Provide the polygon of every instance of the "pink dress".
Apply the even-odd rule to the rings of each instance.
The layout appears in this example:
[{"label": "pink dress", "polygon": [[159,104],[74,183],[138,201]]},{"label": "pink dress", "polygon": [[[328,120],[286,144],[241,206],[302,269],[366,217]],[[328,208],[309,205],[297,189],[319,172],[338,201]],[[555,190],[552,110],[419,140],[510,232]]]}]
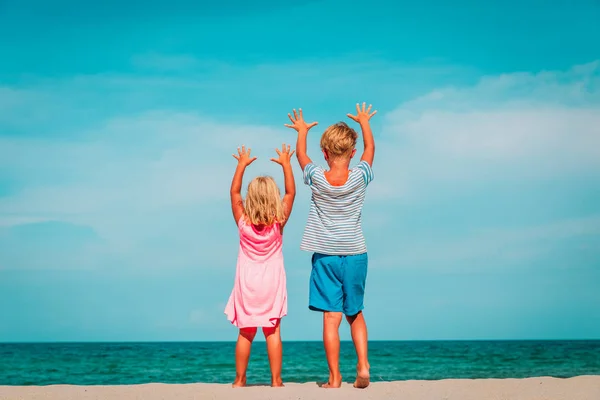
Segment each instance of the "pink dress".
[{"label": "pink dress", "polygon": [[242,217],[238,224],[240,243],[234,286],[225,309],[225,313],[229,321],[238,328],[257,327],[275,327],[278,320],[287,314],[287,300],[286,277],[282,249],[282,240],[281,225],[277,223],[259,230]]}]

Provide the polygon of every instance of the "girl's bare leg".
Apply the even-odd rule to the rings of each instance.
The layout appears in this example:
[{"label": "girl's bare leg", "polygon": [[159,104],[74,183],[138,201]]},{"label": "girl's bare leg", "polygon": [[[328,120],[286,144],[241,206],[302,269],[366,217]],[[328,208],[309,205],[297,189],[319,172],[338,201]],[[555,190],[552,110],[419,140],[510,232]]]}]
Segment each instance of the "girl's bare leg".
[{"label": "girl's bare leg", "polygon": [[271,387],[282,387],[283,385],[281,376],[282,364],[282,344],[280,332],[280,321],[278,321],[275,327],[264,327],[263,332],[265,336],[270,367],[272,376],[271,381]]},{"label": "girl's bare leg", "polygon": [[246,385],[246,374],[251,351],[251,347],[258,328],[245,328],[241,329],[237,340],[235,357],[236,361],[236,377],[232,387],[242,387]]}]

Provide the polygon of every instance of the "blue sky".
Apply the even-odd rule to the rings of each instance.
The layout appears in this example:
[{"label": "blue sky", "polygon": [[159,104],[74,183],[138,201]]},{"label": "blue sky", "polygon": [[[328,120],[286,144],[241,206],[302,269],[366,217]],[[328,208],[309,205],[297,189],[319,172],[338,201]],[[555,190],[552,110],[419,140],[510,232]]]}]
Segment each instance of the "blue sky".
[{"label": "blue sky", "polygon": [[[409,2],[298,1],[286,5],[270,0],[257,5],[234,1],[225,6],[188,0],[105,2],[4,0],[0,12],[0,341],[111,340],[234,340],[237,333],[223,314],[235,271],[237,237],[228,202],[228,188],[235,165],[230,153],[240,144],[250,145],[259,158],[247,175],[272,174],[281,183],[280,171],[268,161],[275,146],[296,141],[293,132],[283,127],[291,108],[303,107],[307,119],[320,121],[309,139],[309,154],[322,163],[317,142],[323,129],[353,111],[356,102],[370,101],[379,111],[373,122],[377,146],[374,179],[364,208],[364,228],[371,256],[365,309],[372,339],[453,339],[600,338],[600,26],[600,6],[597,1],[549,2],[535,1],[449,2],[435,1]],[[320,339],[320,316],[307,310],[310,255],[298,249],[308,207],[308,192],[299,179],[297,202],[284,239],[290,310],[281,331],[286,340]]]}]

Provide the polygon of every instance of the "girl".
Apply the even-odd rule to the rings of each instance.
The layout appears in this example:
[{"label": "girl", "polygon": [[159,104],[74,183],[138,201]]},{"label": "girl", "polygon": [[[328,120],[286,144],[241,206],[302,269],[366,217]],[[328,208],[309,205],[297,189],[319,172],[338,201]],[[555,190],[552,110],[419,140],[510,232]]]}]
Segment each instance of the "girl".
[{"label": "girl", "polygon": [[285,180],[285,196],[281,199],[279,190],[273,178],[264,176],[253,179],[249,184],[245,203],[240,194],[245,168],[257,159],[250,157],[250,148],[238,148],[238,155],[233,155],[238,161],[230,191],[233,216],[238,227],[240,242],[234,286],[225,310],[228,320],[240,330],[236,347],[236,377],[232,387],[243,387],[246,383],[246,374],[252,342],[257,332],[257,327],[261,327],[265,336],[271,372],[271,383],[272,387],[283,386],[281,377],[282,357],[282,346],[280,332],[280,319],[287,314],[287,292],[282,250],[282,232],[291,212],[295,196],[295,184],[290,159],[294,152],[284,144],[281,150],[276,149],[278,159],[270,159],[282,166]]}]

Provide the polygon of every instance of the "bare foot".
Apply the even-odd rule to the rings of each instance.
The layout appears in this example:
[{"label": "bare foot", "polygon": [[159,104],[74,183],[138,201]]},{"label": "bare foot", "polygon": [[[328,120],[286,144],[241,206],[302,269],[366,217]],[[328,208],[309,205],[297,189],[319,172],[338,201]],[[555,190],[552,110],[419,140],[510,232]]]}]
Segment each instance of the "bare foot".
[{"label": "bare foot", "polygon": [[342,383],[342,379],[341,375],[337,377],[330,376],[330,377],[328,382],[322,385],[322,388],[331,389],[340,388]]},{"label": "bare foot", "polygon": [[247,386],[246,385],[246,377],[242,377],[244,378],[236,378],[232,385],[233,388],[238,388]]},{"label": "bare foot", "polygon": [[368,387],[370,383],[370,379],[369,368],[368,366],[365,368],[358,368],[357,366],[357,374],[356,379],[353,386],[356,388],[363,389]]},{"label": "bare foot", "polygon": [[279,379],[272,379],[271,387],[284,387],[283,383],[281,378],[277,378]]}]

